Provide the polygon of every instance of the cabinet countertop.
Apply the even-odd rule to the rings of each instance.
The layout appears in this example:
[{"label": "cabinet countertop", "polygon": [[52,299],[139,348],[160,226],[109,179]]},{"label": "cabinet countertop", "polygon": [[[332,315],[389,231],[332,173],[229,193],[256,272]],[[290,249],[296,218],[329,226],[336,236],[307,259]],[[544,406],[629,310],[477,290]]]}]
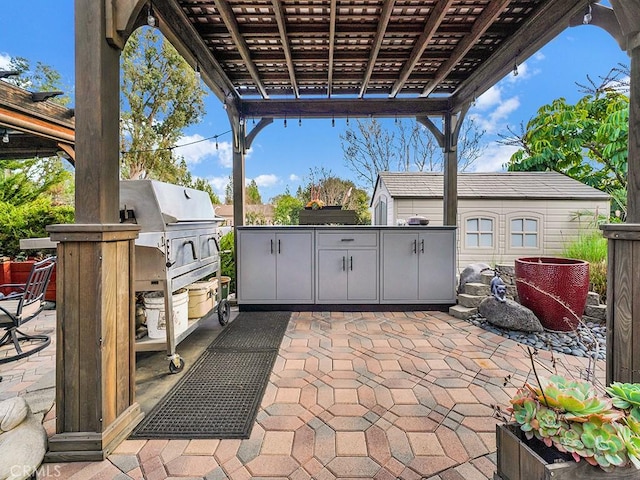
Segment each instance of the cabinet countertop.
[{"label": "cabinet countertop", "polygon": [[274,225],[260,226],[240,226],[236,228],[239,230],[359,230],[402,231],[447,230],[456,230],[457,226],[446,226],[416,225],[396,226],[374,225],[288,225],[284,226]]}]

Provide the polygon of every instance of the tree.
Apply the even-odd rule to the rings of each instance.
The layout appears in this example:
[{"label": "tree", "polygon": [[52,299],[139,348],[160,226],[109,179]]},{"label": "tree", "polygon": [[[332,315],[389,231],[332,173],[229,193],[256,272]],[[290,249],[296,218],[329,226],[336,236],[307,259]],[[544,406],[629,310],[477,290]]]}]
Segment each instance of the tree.
[{"label": "tree", "polygon": [[310,200],[315,199],[321,200],[326,205],[341,205],[343,209],[356,210],[359,224],[370,224],[369,201],[369,196],[366,191],[358,188],[353,181],[339,178],[328,169],[322,168],[318,168],[310,169],[309,183],[304,188],[299,190],[298,197],[302,200],[303,204],[307,204]]},{"label": "tree", "polygon": [[586,184],[611,194],[613,199],[612,210],[625,210],[626,188],[629,98],[615,81],[625,70],[613,69],[598,86],[588,77],[590,87],[581,86],[586,95],[571,105],[563,98],[556,99],[550,104],[542,106],[537,113],[517,135],[510,129],[511,137],[503,137],[502,143],[519,147],[507,164],[509,171],[557,171]]},{"label": "tree", "polygon": [[230,205],[234,204],[233,203],[233,180],[231,175],[229,175],[228,181],[226,186],[225,187],[225,204]]},{"label": "tree", "polygon": [[304,206],[303,200],[301,198],[292,196],[287,189],[284,194],[278,195],[271,200],[274,206],[274,224],[281,225],[299,225],[299,212]]},{"label": "tree", "polygon": [[[50,66],[39,61],[36,64],[35,68],[32,69],[30,61],[23,57],[12,57],[9,63],[9,70],[14,70],[18,72],[18,76],[6,78],[6,81],[25,90],[38,91],[68,91],[73,92],[73,87],[65,88],[62,87],[62,79],[60,73]],[[71,97],[67,95],[52,97],[49,101],[65,106],[71,102]]]},{"label": "tree", "polygon": [[[340,136],[346,166],[354,173],[359,181],[367,188],[374,189],[379,171],[443,171],[443,156],[435,139],[428,129],[414,120],[410,121],[398,120],[394,131],[385,129],[376,118],[369,120],[356,120],[356,128],[349,127],[344,134]],[[458,165],[461,172],[467,169],[483,154],[485,147],[480,142],[485,131],[479,131],[473,119],[468,118],[463,124],[458,143],[459,160]]]},{"label": "tree", "polygon": [[122,177],[128,179],[151,178],[174,183],[185,184],[186,166],[183,160],[173,156],[172,151],[185,128],[198,122],[204,113],[204,91],[197,75],[170,43],[163,39],[153,29],[143,28],[135,31],[128,41],[122,53],[121,124]]},{"label": "tree", "polygon": [[250,183],[246,187],[246,192],[245,190],[246,198],[246,204],[258,205],[262,204],[262,200],[258,188],[257,184],[253,178]]}]

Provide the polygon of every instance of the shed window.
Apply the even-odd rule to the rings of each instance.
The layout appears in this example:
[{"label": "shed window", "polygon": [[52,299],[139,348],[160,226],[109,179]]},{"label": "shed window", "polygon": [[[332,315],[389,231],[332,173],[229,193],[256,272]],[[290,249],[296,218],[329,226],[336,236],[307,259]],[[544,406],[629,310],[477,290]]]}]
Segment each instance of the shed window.
[{"label": "shed window", "polygon": [[493,247],[494,227],[493,219],[489,218],[480,217],[476,218],[470,218],[466,220],[466,247],[488,248]]},{"label": "shed window", "polygon": [[511,242],[511,247],[516,248],[537,248],[539,235],[538,227],[539,223],[537,219],[529,218],[515,218],[510,221],[511,230],[510,234]]},{"label": "shed window", "polygon": [[381,199],[378,203],[375,208],[375,225],[387,225],[387,206],[386,201]]}]

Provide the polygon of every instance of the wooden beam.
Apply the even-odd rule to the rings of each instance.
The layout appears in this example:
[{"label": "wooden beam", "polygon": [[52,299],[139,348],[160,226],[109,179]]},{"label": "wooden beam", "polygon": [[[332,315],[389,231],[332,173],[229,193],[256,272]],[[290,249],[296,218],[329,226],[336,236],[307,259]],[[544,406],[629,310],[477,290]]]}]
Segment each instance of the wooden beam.
[{"label": "wooden beam", "polygon": [[286,118],[330,118],[387,117],[413,117],[442,114],[449,110],[449,101],[443,98],[432,99],[428,98],[396,99],[378,98],[380,99],[317,99],[303,100],[299,99],[271,100],[240,100],[238,106],[240,116],[244,118]]},{"label": "wooden beam", "polygon": [[430,41],[440,25],[453,1],[454,0],[440,0],[431,13],[425,25],[423,32],[418,39],[415,44],[409,58],[403,67],[396,82],[392,88],[389,97],[396,97],[408,79]]},{"label": "wooden beam", "polygon": [[384,35],[387,29],[396,0],[389,0],[384,3],[383,9],[380,18],[378,22],[378,26],[371,49],[366,71],[361,83],[359,98],[363,97],[367,89],[368,84],[373,72],[378,55],[384,39]]},{"label": "wooden beam", "polygon": [[59,126],[66,130],[73,130],[75,125],[74,119],[75,111],[52,101],[38,102],[34,102],[31,97],[31,92],[15,86],[6,82],[0,81],[0,102],[3,112],[8,115],[13,111],[21,118],[29,118],[41,124],[46,124]]},{"label": "wooden beam", "polygon": [[460,85],[451,98],[453,111],[458,111],[466,103],[479,96],[495,84],[513,69],[514,58],[518,58],[521,63],[537,52],[566,28],[572,16],[586,7],[583,0],[565,0],[545,3],[524,21],[514,36],[495,51],[492,56],[479,66],[474,75]]},{"label": "wooden beam", "polygon": [[252,78],[258,90],[263,98],[268,98],[267,92],[256,67],[252,60],[248,46],[241,33],[234,13],[227,0],[214,0],[216,8],[219,12],[221,17],[230,33],[236,47],[239,51]]},{"label": "wooden beam", "polygon": [[334,60],[335,40],[336,26],[337,8],[337,0],[331,0],[330,11],[329,40],[329,50],[327,86],[327,97],[330,98],[332,93],[333,79]]},{"label": "wooden beam", "polygon": [[276,21],[277,23],[282,46],[285,57],[290,80],[294,94],[297,99],[300,96],[297,83],[296,75],[289,42],[287,32],[286,19],[281,1],[282,0],[272,0]]},{"label": "wooden beam", "polygon": [[203,80],[221,102],[230,97],[238,97],[233,84],[178,4],[172,0],[153,0],[154,12],[159,18],[159,29],[180,54],[184,58],[195,65],[196,58],[201,69],[201,75]]},{"label": "wooden beam", "polygon": [[448,60],[443,63],[437,71],[435,77],[423,90],[422,96],[428,96],[447,76],[464,57],[477,41],[485,32],[504,9],[509,4],[511,0],[501,0],[491,2],[485,8],[475,21],[472,27],[472,32],[462,38],[452,52]]}]

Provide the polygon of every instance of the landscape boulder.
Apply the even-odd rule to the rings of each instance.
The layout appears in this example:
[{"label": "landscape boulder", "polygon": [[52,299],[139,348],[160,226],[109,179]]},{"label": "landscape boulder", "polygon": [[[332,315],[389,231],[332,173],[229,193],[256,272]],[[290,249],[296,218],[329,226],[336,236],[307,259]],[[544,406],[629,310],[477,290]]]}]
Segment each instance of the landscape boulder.
[{"label": "landscape boulder", "polygon": [[31,478],[36,473],[44,458],[47,446],[47,436],[40,417],[33,414],[23,397],[15,397],[0,402],[0,479],[17,480]]},{"label": "landscape boulder", "polygon": [[460,278],[457,293],[464,293],[464,286],[468,283],[481,282],[482,278],[482,273],[485,271],[491,270],[491,268],[488,264],[482,263],[476,263],[470,264],[460,273]]},{"label": "landscape boulder", "polygon": [[493,296],[487,296],[480,304],[477,311],[491,324],[502,328],[527,332],[541,332],[544,330],[539,320],[531,310],[510,299],[506,298],[504,302],[500,301]]}]

